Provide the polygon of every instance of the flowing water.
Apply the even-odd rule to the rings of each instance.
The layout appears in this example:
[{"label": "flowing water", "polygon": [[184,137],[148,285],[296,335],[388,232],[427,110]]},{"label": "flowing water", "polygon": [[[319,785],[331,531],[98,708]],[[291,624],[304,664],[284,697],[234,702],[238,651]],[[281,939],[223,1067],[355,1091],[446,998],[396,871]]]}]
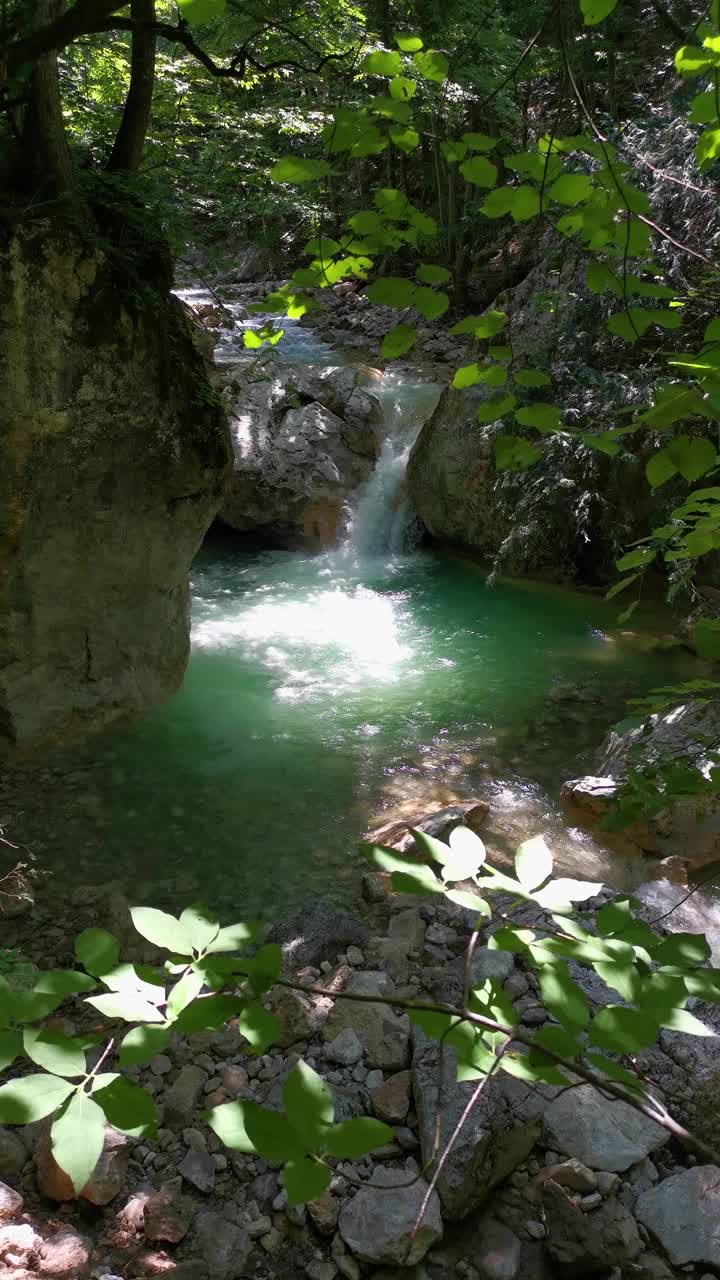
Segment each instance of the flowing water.
[{"label": "flowing water", "polygon": [[[470,560],[408,546],[412,522],[404,487],[406,453],[437,395],[437,387],[392,376],[374,387],[386,406],[387,438],[376,472],[355,501],[347,544],[331,555],[242,550],[234,539],[210,536],[193,567],[193,652],[185,683],[174,699],[139,723],[112,731],[16,771],[15,783],[29,798],[18,822],[43,864],[81,882],[117,882],[133,899],[178,906],[197,892],[227,919],[296,903],[319,893],[351,898],[363,867],[356,845],[370,822],[479,794],[492,804],[491,845],[501,856],[526,835],[541,831],[555,844],[562,867],[621,884],[648,874],[608,855],[587,836],[563,826],[556,807],[560,782],[586,770],[609,722],[623,714],[624,698],[687,675],[690,658],[648,652],[642,630],[623,636],[613,606],[586,595],[525,583],[487,586],[483,569]],[[338,360],[309,334],[299,329],[285,353],[272,359]],[[657,620],[648,618],[646,640]]]}]

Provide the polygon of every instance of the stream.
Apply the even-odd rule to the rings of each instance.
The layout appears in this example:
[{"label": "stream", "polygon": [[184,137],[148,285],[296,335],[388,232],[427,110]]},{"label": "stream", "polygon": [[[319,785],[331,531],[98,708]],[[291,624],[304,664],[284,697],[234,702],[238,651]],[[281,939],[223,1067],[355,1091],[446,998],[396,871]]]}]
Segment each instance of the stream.
[{"label": "stream", "polygon": [[[486,570],[468,558],[413,547],[413,517],[403,493],[406,454],[439,395],[433,384],[391,372],[369,387],[383,402],[387,436],[376,470],[353,504],[346,543],[330,555],[249,550],[228,534],[212,531],[193,567],[192,657],[183,688],[171,701],[131,727],[113,728],[87,743],[64,748],[14,771],[13,807],[20,793],[23,836],[45,866],[81,883],[114,883],[134,900],[179,907],[193,894],[219,909],[224,919],[276,911],[319,894],[352,899],[364,866],[356,845],[371,824],[477,795],[491,801],[488,844],[502,860],[522,838],[542,832],[553,846],[561,869],[625,887],[647,877],[652,863],[624,860],[562,822],[557,802],[561,781],[592,769],[593,756],[611,721],[622,717],[625,699],[688,676],[695,664],[686,653],[655,653],[648,642],[669,622],[643,610],[631,634],[618,628],[616,607],[590,595],[528,582],[486,584]],[[338,357],[309,330],[293,324],[272,360],[338,364]],[[221,363],[243,359],[237,333],[224,335],[217,352]]]}]

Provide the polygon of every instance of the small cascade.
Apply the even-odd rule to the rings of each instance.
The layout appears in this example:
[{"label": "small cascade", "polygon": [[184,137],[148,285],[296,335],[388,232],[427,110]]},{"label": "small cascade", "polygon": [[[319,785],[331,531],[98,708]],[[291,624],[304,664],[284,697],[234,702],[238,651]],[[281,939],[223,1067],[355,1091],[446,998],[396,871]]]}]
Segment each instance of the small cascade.
[{"label": "small cascade", "polygon": [[412,549],[415,520],[413,506],[407,491],[406,470],[411,449],[423,425],[431,415],[439,399],[440,387],[430,383],[400,382],[397,375],[386,374],[373,391],[381,402],[384,411],[385,431],[383,446],[372,475],[356,496],[350,517],[346,552],[356,558],[373,558],[388,553],[393,557]]}]

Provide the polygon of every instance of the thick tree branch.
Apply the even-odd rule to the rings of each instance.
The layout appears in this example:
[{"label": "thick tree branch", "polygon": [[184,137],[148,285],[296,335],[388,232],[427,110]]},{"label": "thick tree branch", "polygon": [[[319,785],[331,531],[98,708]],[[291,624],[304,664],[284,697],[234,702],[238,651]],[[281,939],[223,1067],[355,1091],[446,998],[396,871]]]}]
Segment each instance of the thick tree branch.
[{"label": "thick tree branch", "polygon": [[0,83],[14,75],[24,66],[33,64],[41,55],[61,50],[80,36],[98,30],[98,21],[110,14],[127,7],[129,0],[78,0],[74,6],[55,20],[22,37],[13,39],[10,32],[0,33]]},{"label": "thick tree branch", "polygon": [[131,78],[122,119],[108,163],[109,171],[137,171],[141,165],[145,139],[151,115],[155,73],[156,36],[152,28],[155,16],[155,0],[132,0],[131,15],[139,23],[132,35]]}]

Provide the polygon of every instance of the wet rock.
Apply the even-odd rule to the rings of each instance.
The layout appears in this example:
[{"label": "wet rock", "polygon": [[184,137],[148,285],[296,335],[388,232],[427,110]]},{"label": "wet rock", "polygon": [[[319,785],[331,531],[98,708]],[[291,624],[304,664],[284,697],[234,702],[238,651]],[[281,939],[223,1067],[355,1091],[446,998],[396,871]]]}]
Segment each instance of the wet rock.
[{"label": "wet rock", "polygon": [[590,1218],[575,1206],[561,1187],[551,1181],[545,1185],[543,1198],[547,1225],[547,1248],[562,1276],[582,1278],[604,1272],[616,1265],[622,1266],[634,1260],[641,1253],[642,1245],[635,1220],[617,1200],[606,1202]]},{"label": "wet rock", "polygon": [[164,1106],[165,1122],[179,1126],[189,1125],[193,1118],[195,1111],[202,1096],[205,1083],[208,1078],[206,1071],[195,1065],[189,1064],[182,1067],[176,1080],[164,1095]]},{"label": "wet rock", "polygon": [[291,972],[308,965],[318,966],[322,960],[333,960],[349,945],[364,947],[368,938],[368,930],[362,920],[354,914],[336,907],[326,900],[318,900],[300,909],[285,920],[274,925],[267,934],[267,940],[281,944],[286,969]]},{"label": "wet rock", "polygon": [[[129,1156],[129,1145],[127,1136],[110,1126],[106,1126],[103,1150],[91,1177],[80,1193],[80,1198],[96,1205],[107,1205],[123,1188],[127,1172]],[[58,1201],[68,1201],[77,1198],[71,1180],[53,1158],[50,1132],[50,1121],[43,1123],[35,1150],[36,1175],[39,1188],[48,1198]]]},{"label": "wet rock", "polygon": [[641,1194],[635,1206],[636,1217],[661,1245],[674,1265],[679,1266],[695,1262],[720,1268],[720,1169],[710,1164],[685,1170],[666,1179],[657,1186]]},{"label": "wet rock", "polygon": [[0,1178],[13,1177],[20,1173],[29,1156],[22,1141],[11,1129],[0,1127]]},{"label": "wet rock", "polygon": [[252,1247],[251,1241],[246,1231],[211,1210],[204,1210],[199,1213],[194,1226],[194,1246],[206,1265],[206,1274],[214,1280],[234,1280],[244,1275],[246,1263]]},{"label": "wet rock", "polygon": [[669,1135],[654,1122],[648,1119],[624,1102],[606,1100],[590,1085],[583,1085],[564,1091],[547,1109],[543,1118],[545,1138],[555,1148],[576,1158],[594,1170],[623,1171],[666,1143]]},{"label": "wet rock", "polygon": [[192,1217],[192,1208],[181,1195],[179,1179],[165,1185],[157,1192],[146,1200],[143,1210],[143,1228],[146,1239],[152,1242],[160,1242],[177,1243],[187,1235]]},{"label": "wet rock", "polygon": [[[451,1152],[437,1183],[444,1216],[451,1220],[459,1219],[482,1204],[491,1189],[508,1176],[526,1159],[539,1134],[541,1112],[546,1104],[539,1090],[533,1092],[520,1082],[504,1074],[492,1079],[479,1099]],[[456,1083],[456,1062],[453,1050],[444,1049],[445,1061],[440,1069],[440,1046],[414,1028],[415,1046],[412,1069],[413,1092],[418,1118],[423,1161],[429,1161],[434,1151],[436,1136],[436,1114],[440,1113],[440,1149],[449,1140],[476,1087],[474,1082]],[[441,1078],[445,1081],[440,1108],[439,1086]]]},{"label": "wet rock", "polygon": [[489,1217],[483,1221],[474,1237],[475,1252],[474,1259],[481,1280],[515,1280],[519,1273],[522,1245],[518,1237],[503,1224]]},{"label": "wet rock", "polygon": [[215,1184],[216,1168],[212,1157],[209,1153],[190,1149],[179,1166],[178,1171],[187,1182],[201,1192],[208,1193],[213,1190]]},{"label": "wet rock", "polygon": [[379,1087],[373,1090],[370,1094],[373,1109],[376,1116],[389,1124],[402,1124],[408,1113],[410,1102],[411,1075],[409,1071],[403,1071],[392,1076]]},{"label": "wet rock", "polygon": [[0,1181],[0,1224],[9,1221],[18,1216],[22,1213],[24,1203],[23,1198],[18,1192],[4,1183]]},{"label": "wet rock", "polygon": [[36,1265],[39,1276],[55,1277],[59,1280],[78,1280],[88,1274],[91,1255],[91,1245],[88,1239],[70,1228],[64,1228],[45,1240],[42,1245]]},{"label": "wet rock", "polygon": [[432,1193],[420,1228],[413,1240],[412,1235],[428,1186],[422,1179],[410,1186],[403,1185],[409,1180],[404,1170],[376,1168],[368,1184],[343,1205],[339,1219],[340,1233],[345,1244],[363,1262],[409,1267],[420,1261],[443,1234],[439,1200],[436,1193]]}]

